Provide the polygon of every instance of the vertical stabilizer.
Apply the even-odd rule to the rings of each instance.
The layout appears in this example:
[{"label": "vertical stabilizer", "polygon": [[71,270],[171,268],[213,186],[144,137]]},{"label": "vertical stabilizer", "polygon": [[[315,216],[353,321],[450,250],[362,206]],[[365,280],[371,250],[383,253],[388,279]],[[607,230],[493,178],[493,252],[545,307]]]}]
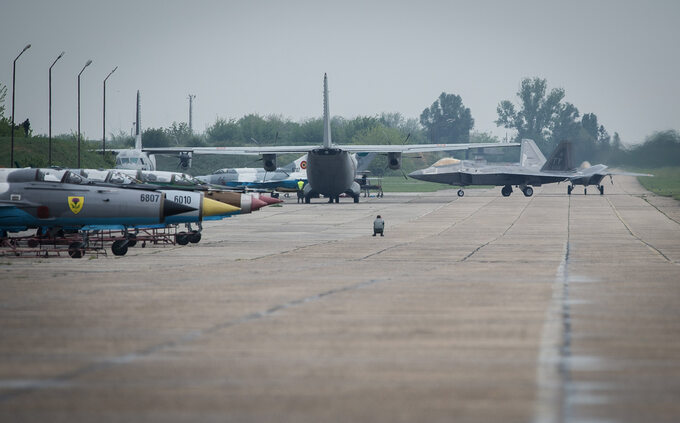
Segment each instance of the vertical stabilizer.
[{"label": "vertical stabilizer", "polygon": [[570,141],[564,140],[557,146],[541,169],[543,171],[573,171],[575,168],[572,157],[572,144]]},{"label": "vertical stabilizer", "polygon": [[545,156],[542,153],[533,140],[529,139],[522,139],[521,141],[520,164],[522,167],[539,168],[545,164],[546,160]]},{"label": "vertical stabilizer", "polygon": [[140,99],[140,93],[138,89],[137,94],[136,110],[135,137],[135,150],[142,150],[141,124],[141,120]]},{"label": "vertical stabilizer", "polygon": [[324,74],[324,93],[323,97],[324,105],[324,124],[323,147],[326,148],[331,148],[332,143],[331,138],[330,119],[329,106],[328,89],[327,76],[328,75]]}]

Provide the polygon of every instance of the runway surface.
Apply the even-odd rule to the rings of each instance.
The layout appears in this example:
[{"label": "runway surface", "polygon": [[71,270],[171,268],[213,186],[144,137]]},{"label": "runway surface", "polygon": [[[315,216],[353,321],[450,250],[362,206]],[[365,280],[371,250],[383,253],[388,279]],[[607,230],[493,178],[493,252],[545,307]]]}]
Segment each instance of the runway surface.
[{"label": "runway surface", "polygon": [[[423,194],[389,194],[354,204],[348,198],[333,206],[320,200],[310,205],[287,204],[208,225],[200,244],[160,248],[132,248],[126,257],[87,259],[0,259],[0,421],[317,422],[676,422],[680,419],[680,208],[674,200],[650,195],[633,178],[619,177],[600,197],[593,188],[585,197],[580,187],[567,197],[565,184],[540,187],[530,199],[517,192],[503,199],[499,190],[468,190],[462,199],[452,190]],[[372,237],[372,219],[379,213],[386,219],[385,237]]]}]

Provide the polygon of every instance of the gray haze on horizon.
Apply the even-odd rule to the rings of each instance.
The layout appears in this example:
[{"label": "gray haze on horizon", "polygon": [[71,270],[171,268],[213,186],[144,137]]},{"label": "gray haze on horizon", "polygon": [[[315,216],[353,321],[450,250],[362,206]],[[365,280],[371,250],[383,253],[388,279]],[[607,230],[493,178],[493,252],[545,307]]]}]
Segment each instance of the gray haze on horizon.
[{"label": "gray haze on horizon", "polygon": [[188,94],[194,94],[194,130],[201,133],[218,118],[239,118],[247,114],[277,115],[297,121],[322,115],[322,76],[328,72],[332,115],[348,118],[398,111],[406,118],[415,118],[443,92],[459,94],[475,119],[475,130],[511,137],[514,132],[495,126],[496,108],[501,99],[515,102],[521,78],[538,76],[547,79],[549,89],[560,87],[566,89],[566,101],[573,103],[581,113],[595,113],[611,135],[618,131],[625,143],[637,143],[658,130],[680,129],[680,61],[677,44],[680,39],[680,2],[657,0],[646,2],[604,0],[563,2],[534,0],[430,1],[287,1],[104,1],[66,0],[60,1],[14,0],[2,6],[4,19],[0,29],[0,82],[7,84],[6,117],[11,115],[12,61],[28,42],[33,46],[17,61],[16,122],[30,118],[34,133],[48,133],[48,68],[62,50],[67,53],[53,69],[53,134],[76,132],[77,75],[88,58],[94,61],[81,76],[81,129],[89,139],[102,139],[102,81],[116,65],[118,69],[107,82],[107,138],[121,130],[129,134],[133,123],[136,90],[142,91],[142,128],[161,127],[188,120]]}]

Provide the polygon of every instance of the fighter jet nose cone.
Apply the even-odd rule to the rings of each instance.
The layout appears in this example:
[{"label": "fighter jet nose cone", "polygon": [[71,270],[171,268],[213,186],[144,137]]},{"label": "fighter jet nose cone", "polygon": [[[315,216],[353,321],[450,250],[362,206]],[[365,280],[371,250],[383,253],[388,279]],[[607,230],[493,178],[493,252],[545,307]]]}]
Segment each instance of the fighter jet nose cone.
[{"label": "fighter jet nose cone", "polygon": [[419,179],[419,177],[423,175],[423,171],[421,170],[416,170],[412,172],[407,175],[412,178]]},{"label": "fighter jet nose cone", "polygon": [[284,201],[270,196],[264,195],[260,195],[259,199],[269,205],[274,204],[281,203]]},{"label": "fighter jet nose cone", "polygon": [[253,197],[251,201],[251,211],[255,211],[258,210],[263,207],[268,205],[268,203],[257,198]]},{"label": "fighter jet nose cone", "polygon": [[182,204],[166,199],[165,198],[163,208],[163,216],[166,217],[175,215],[196,210],[196,208],[188,205]]},{"label": "fighter jet nose cone", "polygon": [[240,211],[240,208],[218,201],[207,198],[203,198],[203,216],[206,217],[212,216],[225,215],[233,213]]}]

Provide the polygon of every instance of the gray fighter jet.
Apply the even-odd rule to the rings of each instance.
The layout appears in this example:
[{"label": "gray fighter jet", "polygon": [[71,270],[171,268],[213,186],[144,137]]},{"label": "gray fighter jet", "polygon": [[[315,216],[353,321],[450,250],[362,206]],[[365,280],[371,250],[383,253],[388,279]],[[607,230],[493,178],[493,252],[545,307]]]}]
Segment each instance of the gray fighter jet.
[{"label": "gray fighter jet", "polygon": [[341,145],[333,144],[331,134],[327,76],[324,74],[324,84],[323,113],[324,119],[323,144],[312,146],[307,145],[259,147],[208,147],[144,148],[143,151],[155,154],[184,153],[201,154],[262,155],[264,169],[269,172],[277,170],[276,159],[278,154],[296,153],[307,154],[307,172],[308,182],[304,187],[305,202],[309,203],[311,198],[318,195],[324,195],[332,202],[339,202],[339,195],[345,193],[352,197],[355,203],[359,201],[361,186],[356,182],[357,174],[357,159],[355,153],[375,153],[387,155],[389,168],[394,170],[401,169],[402,154],[469,149],[475,148],[509,146],[518,144],[481,143],[471,144],[432,144],[410,145]]},{"label": "gray fighter jet", "polygon": [[416,170],[408,175],[412,178],[431,182],[448,184],[461,187],[458,192],[458,196],[464,196],[463,186],[488,185],[502,186],[501,192],[503,196],[508,197],[513,191],[512,186],[518,187],[527,197],[533,195],[533,186],[539,186],[550,183],[569,182],[567,192],[570,196],[575,185],[583,185],[585,195],[589,185],[596,185],[601,195],[604,194],[604,186],[600,183],[604,177],[615,175],[648,176],[654,175],[626,172],[607,171],[607,166],[602,164],[578,169],[573,165],[572,156],[572,143],[568,141],[561,142],[555,149],[547,161],[533,140],[523,139],[521,143],[521,155],[519,164],[503,165],[490,165],[473,161],[448,158],[442,159],[425,169]]},{"label": "gray fighter jet", "polygon": [[165,193],[152,189],[127,189],[112,185],[92,185],[79,175],[66,170],[44,169],[0,169],[0,235],[5,236],[7,232],[19,232],[29,228],[56,227],[67,229],[78,229],[87,225],[147,225],[164,223],[167,217],[195,211],[197,207],[168,199]]}]

